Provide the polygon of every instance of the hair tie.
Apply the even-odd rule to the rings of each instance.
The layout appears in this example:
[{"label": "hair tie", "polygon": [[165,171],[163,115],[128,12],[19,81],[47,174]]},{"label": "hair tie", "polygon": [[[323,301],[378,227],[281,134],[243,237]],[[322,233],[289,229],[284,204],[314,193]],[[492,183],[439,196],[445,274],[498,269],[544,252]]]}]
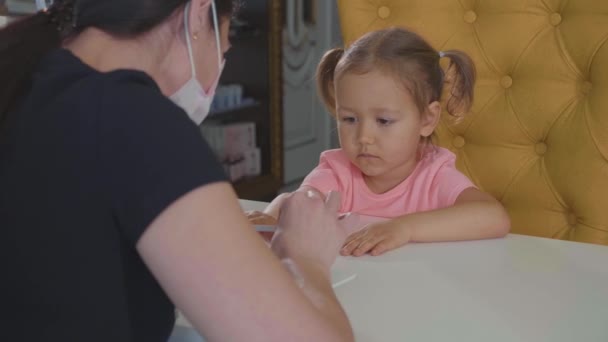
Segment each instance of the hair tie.
[{"label": "hair tie", "polygon": [[76,11],[75,0],[66,0],[62,1],[54,1],[52,5],[48,9],[42,10],[49,18],[49,22],[55,26],[57,30],[62,34],[66,35],[70,33],[76,26]]},{"label": "hair tie", "polygon": [[440,58],[442,58],[446,56],[445,52],[443,51],[439,51],[438,53]]}]

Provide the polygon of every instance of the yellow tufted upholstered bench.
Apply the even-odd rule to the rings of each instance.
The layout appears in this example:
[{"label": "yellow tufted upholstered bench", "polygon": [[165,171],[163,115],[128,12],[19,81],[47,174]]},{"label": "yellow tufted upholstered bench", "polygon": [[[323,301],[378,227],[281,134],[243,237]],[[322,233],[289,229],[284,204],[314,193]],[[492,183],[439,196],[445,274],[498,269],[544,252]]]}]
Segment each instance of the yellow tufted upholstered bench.
[{"label": "yellow tufted upholstered bench", "polygon": [[507,207],[512,219],[512,232],[524,234],[608,245],[608,0],[338,0],[343,35],[347,45],[368,31],[394,26],[403,26],[418,32],[439,50],[454,48],[466,51],[474,59],[478,72],[474,107],[464,120],[457,123],[443,119],[438,131],[438,144],[448,148],[457,154],[459,168],[484,190],[494,195]]}]

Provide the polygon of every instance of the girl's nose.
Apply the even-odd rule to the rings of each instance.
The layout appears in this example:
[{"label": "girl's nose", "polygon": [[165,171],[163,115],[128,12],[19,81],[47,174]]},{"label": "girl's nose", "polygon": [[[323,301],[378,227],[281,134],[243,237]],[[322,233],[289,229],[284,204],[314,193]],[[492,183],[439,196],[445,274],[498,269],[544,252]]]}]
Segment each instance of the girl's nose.
[{"label": "girl's nose", "polygon": [[362,123],[358,132],[358,141],[360,144],[367,145],[373,144],[375,141],[375,137],[373,128],[368,125],[364,123]]}]

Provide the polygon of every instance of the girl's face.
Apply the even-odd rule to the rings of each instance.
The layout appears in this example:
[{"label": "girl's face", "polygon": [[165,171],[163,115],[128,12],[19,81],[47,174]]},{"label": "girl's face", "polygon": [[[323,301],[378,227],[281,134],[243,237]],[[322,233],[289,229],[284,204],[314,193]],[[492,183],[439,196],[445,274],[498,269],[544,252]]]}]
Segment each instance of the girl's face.
[{"label": "girl's face", "polygon": [[430,104],[426,113],[420,113],[409,91],[392,77],[378,70],[374,70],[365,74],[346,73],[336,81],[335,90],[337,122],[340,144],[352,163],[358,167],[367,179],[372,178],[403,181],[412,172],[417,163],[417,154],[421,138],[431,135],[437,124],[440,112],[440,105],[436,101]]}]

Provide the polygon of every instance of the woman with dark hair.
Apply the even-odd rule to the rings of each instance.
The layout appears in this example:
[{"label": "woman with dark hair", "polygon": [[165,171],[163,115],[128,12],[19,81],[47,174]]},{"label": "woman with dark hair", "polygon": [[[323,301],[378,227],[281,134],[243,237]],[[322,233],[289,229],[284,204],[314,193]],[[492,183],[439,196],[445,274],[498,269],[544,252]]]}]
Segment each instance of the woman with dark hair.
[{"label": "woman with dark hair", "polygon": [[326,200],[317,192],[296,192],[286,202],[270,249],[248,223],[227,180],[195,124],[204,120],[223,66],[230,19],[235,6],[231,0],[58,0],[47,10],[13,23],[0,31],[0,259],[3,272],[2,309],[8,315],[0,332],[0,341],[166,341],[174,324],[174,305],[211,341],[352,341],[351,327],[331,288],[328,272],[346,235],[337,219],[339,196],[332,192]]}]

